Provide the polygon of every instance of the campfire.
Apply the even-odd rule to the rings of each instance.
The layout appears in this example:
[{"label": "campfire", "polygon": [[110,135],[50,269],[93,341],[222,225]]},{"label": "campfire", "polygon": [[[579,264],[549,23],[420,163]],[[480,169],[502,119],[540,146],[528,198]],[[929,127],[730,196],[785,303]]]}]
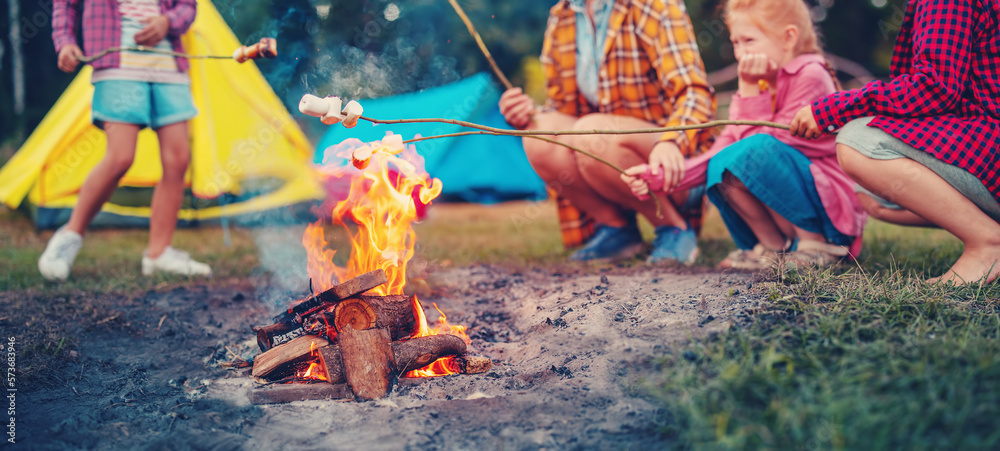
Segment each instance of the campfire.
[{"label": "campfire", "polygon": [[[262,352],[254,360],[252,374],[258,383],[251,395],[253,403],[273,403],[312,399],[344,399],[371,400],[387,397],[400,377],[413,378],[480,373],[490,370],[492,363],[488,358],[467,355],[467,345],[470,341],[463,326],[450,326],[444,313],[433,329],[429,327],[423,308],[416,296],[404,296],[406,266],[412,255],[416,237],[410,224],[417,218],[415,200],[427,204],[441,193],[440,180],[430,179],[414,162],[421,158],[411,149],[403,149],[399,138],[391,135],[385,141],[362,146],[347,144],[333,150],[338,156],[355,161],[359,151],[365,155],[366,163],[353,169],[338,166],[324,169],[324,177],[349,178],[350,190],[344,199],[328,199],[323,211],[331,211],[330,216],[308,226],[302,239],[309,257],[308,268],[311,281],[320,292],[296,303],[274,318],[274,324],[253,329]],[[346,268],[333,263],[334,251],[328,248],[324,228],[326,224],[348,227],[352,248]]]}]

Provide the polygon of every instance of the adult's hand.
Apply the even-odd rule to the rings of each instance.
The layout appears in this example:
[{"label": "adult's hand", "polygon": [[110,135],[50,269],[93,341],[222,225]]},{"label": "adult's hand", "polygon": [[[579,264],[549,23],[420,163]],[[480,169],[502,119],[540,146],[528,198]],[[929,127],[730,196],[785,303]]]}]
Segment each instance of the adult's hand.
[{"label": "adult's hand", "polygon": [[808,139],[814,139],[818,138],[823,134],[816,121],[810,105],[806,105],[797,112],[792,121],[790,127],[791,134]]},{"label": "adult's hand", "polygon": [[510,89],[503,93],[499,101],[499,106],[501,113],[505,118],[509,125],[519,130],[526,129],[530,124],[533,118],[534,112],[534,103],[531,98],[524,94],[521,88],[516,87]]},{"label": "adult's hand", "polygon": [[63,45],[58,54],[57,62],[58,68],[63,71],[69,73],[75,71],[80,62],[79,58],[85,56],[80,48],[80,47],[74,44]]},{"label": "adult's hand", "polygon": [[137,44],[150,47],[154,46],[162,40],[167,34],[169,30],[169,18],[163,14],[159,16],[145,18],[140,21],[147,25],[141,30],[135,34],[134,39]]},{"label": "adult's hand", "polygon": [[655,145],[649,156],[649,164],[651,168],[651,174],[655,176],[662,173],[664,181],[664,190],[669,192],[679,185],[682,180],[685,173],[685,159],[680,149],[674,142],[666,141],[661,141]]}]

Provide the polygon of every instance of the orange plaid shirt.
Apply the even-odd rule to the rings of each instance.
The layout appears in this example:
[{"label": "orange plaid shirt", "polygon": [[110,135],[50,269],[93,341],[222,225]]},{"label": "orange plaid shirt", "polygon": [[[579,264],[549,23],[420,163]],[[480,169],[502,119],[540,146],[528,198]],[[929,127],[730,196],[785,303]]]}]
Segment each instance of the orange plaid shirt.
[{"label": "orange plaid shirt", "polygon": [[[603,50],[604,59],[598,71],[598,106],[590,105],[578,90],[576,72],[577,44],[576,17],[567,0],[562,0],[551,9],[540,59],[546,75],[548,87],[546,108],[578,117],[590,113],[601,113],[635,117],[662,127],[703,123],[712,120],[716,106],[713,90],[708,82],[691,23],[682,0],[616,0],[610,18],[610,23]],[[559,211],[564,243],[567,247],[579,245],[588,240],[592,232],[592,221],[565,199],[560,199]],[[666,132],[659,140],[675,142],[687,158],[697,155],[709,149],[714,136],[710,129],[682,132]],[[700,227],[700,209],[698,213],[686,213],[692,226]]]}]

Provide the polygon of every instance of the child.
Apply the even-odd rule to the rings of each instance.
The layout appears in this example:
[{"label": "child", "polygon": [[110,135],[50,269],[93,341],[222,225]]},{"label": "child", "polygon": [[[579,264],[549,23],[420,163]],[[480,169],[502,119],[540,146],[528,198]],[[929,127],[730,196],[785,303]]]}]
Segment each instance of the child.
[{"label": "child", "polygon": [[[189,275],[210,275],[209,265],[195,261],[186,253],[170,247],[184,190],[184,177],[190,157],[187,122],[197,114],[190,91],[186,60],[158,53],[112,52],[92,62],[95,90],[93,102],[93,123],[106,131],[108,147],[105,156],[93,169],[82,186],[69,222],[52,236],[38,263],[41,274],[48,280],[65,280],[82,243],[82,235],[102,206],[110,197],[133,161],[138,131],[148,125],[158,133],[163,172],[153,194],[149,245],[142,257],[142,273],[147,276],[159,271]],[[56,0],[53,5],[53,37],[60,69],[68,73],[75,70],[83,53],[76,41],[77,29],[82,23],[84,46],[88,54],[97,54],[110,47],[134,47],[138,45],[182,52],[180,38],[195,19],[195,0]]]},{"label": "child", "polygon": [[1000,158],[1000,18],[1000,1],[912,0],[908,3],[894,50],[890,82],[873,81],[862,88],[828,95],[801,109],[792,124],[792,132],[811,139],[843,127],[837,138],[839,158],[846,172],[867,191],[890,202],[860,193],[871,215],[898,224],[942,227],[962,240],[966,248],[959,259],[942,277],[931,279],[960,284],[978,281],[992,282],[1000,272]]},{"label": "child", "polygon": [[[865,216],[852,189],[853,184],[837,163],[833,137],[812,141],[794,137],[784,130],[751,126],[727,126],[707,155],[689,165],[685,179],[705,179],[709,199],[717,206],[726,225],[739,249],[725,258],[718,266],[745,269],[759,269],[772,265],[780,253],[801,264],[829,265],[848,255],[858,255]],[[836,91],[835,81],[827,68],[806,6],[802,0],[728,0],[723,11],[738,62],[739,86],[730,106],[729,117],[735,120],[755,120],[788,123],[802,106]],[[637,195],[646,191],[642,180],[625,176]],[[646,169],[638,166],[628,171],[633,177]]]}]

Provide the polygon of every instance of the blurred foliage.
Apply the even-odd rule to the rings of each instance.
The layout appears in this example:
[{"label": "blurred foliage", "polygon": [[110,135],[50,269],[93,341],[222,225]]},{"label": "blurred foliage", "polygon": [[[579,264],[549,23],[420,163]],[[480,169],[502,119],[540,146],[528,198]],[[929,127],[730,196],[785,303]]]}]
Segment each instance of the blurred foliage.
[{"label": "blurred foliage", "polygon": [[[280,3],[262,0],[212,0],[240,41],[250,43],[264,36],[277,37],[280,57],[258,64],[269,82],[291,110],[304,92],[357,98],[374,97],[434,87],[489,68],[474,42],[446,0],[287,0]],[[0,87],[0,142],[18,146],[26,138],[73,78],[57,70],[51,38],[51,0],[7,0],[20,2],[21,41],[25,57],[28,107],[23,117],[13,117],[8,8],[0,8]],[[539,54],[548,11],[555,1],[508,0],[500,3],[484,0],[459,0],[462,6],[475,24],[501,68],[517,86],[527,86],[535,96],[542,92],[537,80],[537,63],[529,59]],[[862,64],[877,76],[885,76],[904,0],[810,0],[828,51]],[[716,70],[734,62],[726,31],[717,13],[722,0],[686,0],[708,71]]]}]

